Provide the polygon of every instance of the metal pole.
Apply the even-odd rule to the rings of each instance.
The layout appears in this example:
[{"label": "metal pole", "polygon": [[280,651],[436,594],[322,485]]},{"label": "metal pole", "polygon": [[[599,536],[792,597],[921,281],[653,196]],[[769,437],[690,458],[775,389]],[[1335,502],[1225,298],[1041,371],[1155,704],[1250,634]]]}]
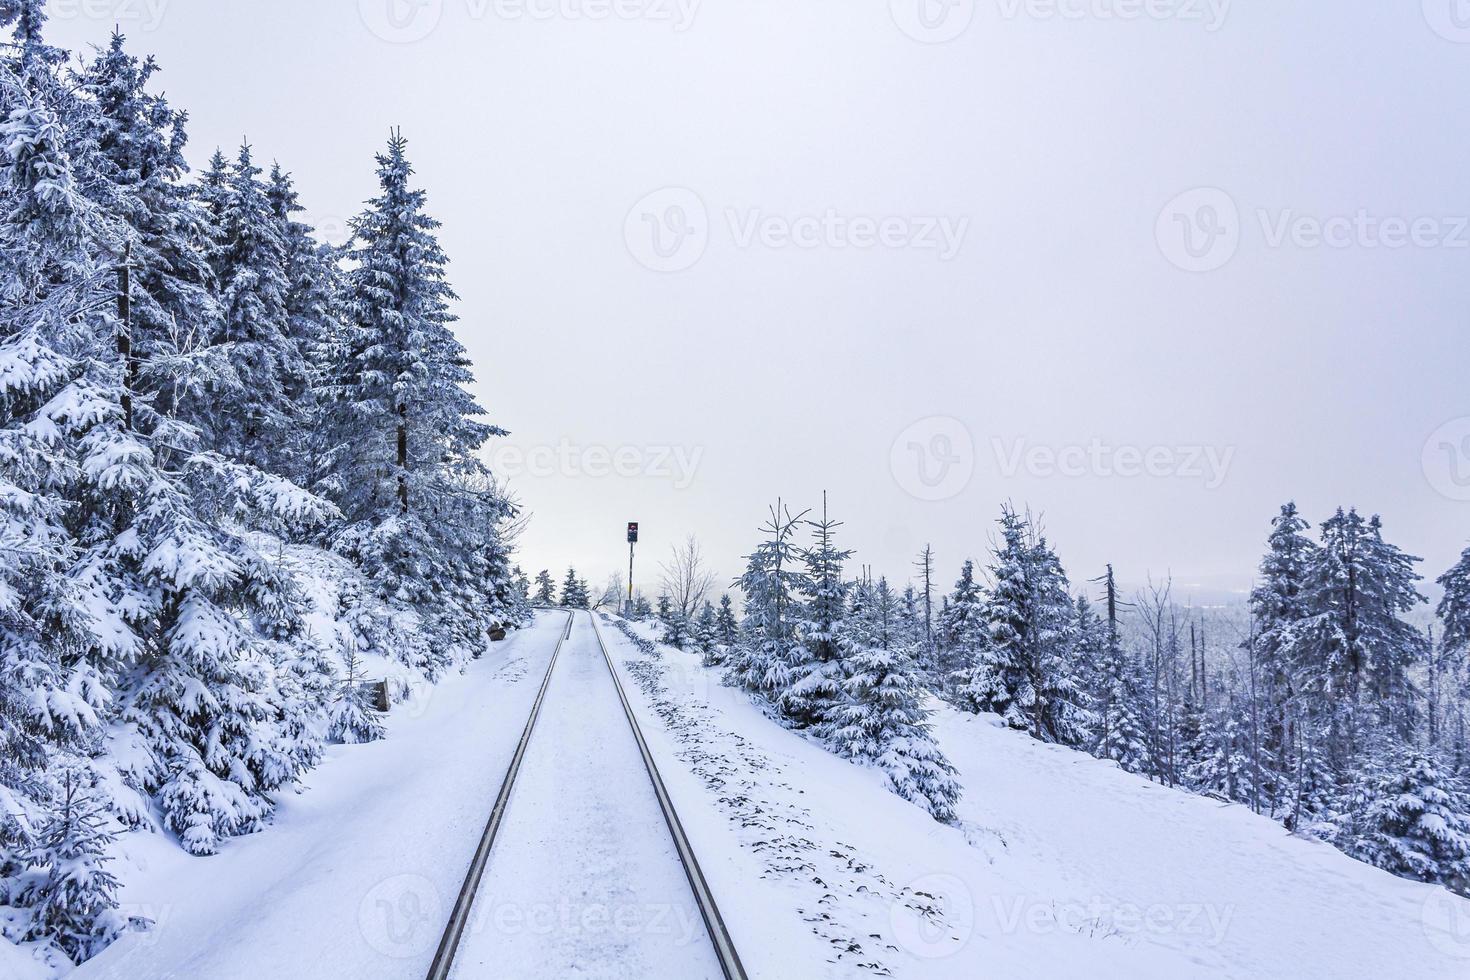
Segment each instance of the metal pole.
[{"label": "metal pole", "polygon": [[633,569],[634,551],[635,543],[629,540],[629,561],[628,592],[627,603],[625,614],[631,616],[633,612]]}]

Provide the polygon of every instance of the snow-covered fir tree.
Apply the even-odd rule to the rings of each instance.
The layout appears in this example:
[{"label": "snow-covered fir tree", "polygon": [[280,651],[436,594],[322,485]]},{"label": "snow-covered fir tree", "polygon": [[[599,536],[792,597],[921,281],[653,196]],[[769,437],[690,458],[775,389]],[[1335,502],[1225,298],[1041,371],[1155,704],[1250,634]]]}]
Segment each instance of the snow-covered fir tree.
[{"label": "snow-covered fir tree", "polygon": [[89,787],[85,771],[69,767],[60,775],[58,796],[35,835],[35,843],[26,854],[27,871],[16,890],[14,900],[29,910],[25,939],[52,941],[76,962],[81,963],[109,944],[127,926],[115,897],[117,881],[105,866],[111,859],[107,852],[114,838],[105,825],[109,822],[105,804]]},{"label": "snow-covered fir tree", "polygon": [[435,234],[440,224],[426,213],[426,193],[413,187],[406,141],[396,132],[378,159],[380,193],[352,223],[351,268],[345,276],[344,340],[346,367],[335,373],[342,380],[323,406],[323,430],[331,447],[322,454],[320,488],[342,508],[347,520],[336,536],[337,547],[368,571],[384,600],[412,609],[430,640],[425,668],[433,673],[483,645],[484,632],[506,620],[506,612],[496,599],[507,571],[497,529],[515,510],[487,473],[477,454],[487,440],[505,431],[480,420],[483,412],[465,388],[473,381],[464,349],[452,332],[454,295],[445,278],[446,257]]},{"label": "snow-covered fir tree", "polygon": [[334,693],[328,720],[328,735],[335,742],[353,744],[374,741],[383,737],[385,730],[382,718],[373,705],[370,693],[364,689],[365,679],[360,658],[354,648],[348,648],[345,658],[345,671]]},{"label": "snow-covered fir tree", "polygon": [[682,650],[691,638],[691,625],[681,610],[673,605],[669,596],[661,594],[658,599],[658,618],[663,628],[660,638],[660,642]]},{"label": "snow-covered fir tree", "polygon": [[734,612],[731,597],[726,593],[721,595],[717,614],[716,631],[716,640],[718,644],[726,649],[732,648],[738,640],[739,624]]},{"label": "snow-covered fir tree", "polygon": [[578,576],[574,568],[569,568],[561,586],[560,605],[569,608],[586,608],[590,602],[584,583]]},{"label": "snow-covered fir tree", "polygon": [[939,671],[946,687],[959,705],[973,711],[982,710],[978,704],[968,700],[964,690],[971,669],[987,640],[984,593],[976,578],[974,561],[966,558],[953,591],[944,597],[938,618],[937,639]]},{"label": "snow-covered fir tree", "polygon": [[537,605],[556,605],[556,583],[548,570],[544,569],[537,574],[535,581],[535,591],[533,600]]},{"label": "snow-covered fir tree", "polygon": [[839,699],[826,705],[821,729],[839,754],[877,766],[884,774],[891,791],[924,807],[938,821],[952,821],[960,792],[954,769],[932,739],[923,700],[925,695],[917,670],[918,643],[897,633],[899,604],[886,579],[880,579],[869,595],[862,612],[839,623],[836,636],[843,673]]},{"label": "snow-covered fir tree", "polygon": [[[1260,578],[1250,597],[1254,635],[1246,641],[1262,686],[1265,715],[1262,754],[1285,765],[1287,772],[1294,768],[1290,760],[1292,747],[1298,739],[1304,705],[1298,697],[1294,681],[1304,623],[1308,615],[1308,574],[1320,559],[1317,544],[1308,536],[1309,524],[1299,513],[1295,502],[1288,502],[1273,521],[1266,555],[1260,564]],[[1285,786],[1286,772],[1273,773],[1272,786]],[[1273,791],[1272,809],[1282,802]]]},{"label": "snow-covered fir tree", "polygon": [[718,616],[712,603],[706,601],[692,627],[692,638],[695,649],[700,652],[702,661],[705,666],[717,666],[723,662],[722,649],[719,638]]},{"label": "snow-covered fir tree", "polygon": [[1401,736],[1409,731],[1415,715],[1409,671],[1425,654],[1425,635],[1401,617],[1426,600],[1417,592],[1417,561],[1384,540],[1379,518],[1364,520],[1355,510],[1339,511],[1321,527],[1321,544],[1307,576],[1308,616],[1301,622],[1294,647],[1294,678],[1309,714],[1328,735],[1327,752],[1335,767],[1346,767],[1374,727],[1389,726]]},{"label": "snow-covered fir tree", "polygon": [[730,657],[726,676],[729,682],[775,702],[791,682],[790,664],[802,656],[795,650],[799,643],[796,626],[803,613],[799,598],[808,591],[806,576],[799,563],[794,533],[805,514],[794,516],[778,502],[761,530],[764,538],[748,558],[746,572],[736,581],[745,598],[745,615],[741,625],[740,639]]},{"label": "snow-covered fir tree", "polygon": [[849,585],[844,579],[844,565],[853,552],[839,549],[834,544],[836,529],[842,525],[828,516],[825,492],[821,519],[806,522],[814,537],[813,545],[801,554],[805,566],[803,616],[797,628],[799,642],[791,648],[788,678],[779,696],[778,705],[789,720],[801,727],[820,724],[829,706],[839,700],[842,682],[838,633],[848,610]]},{"label": "snow-covered fir tree", "polygon": [[1014,728],[1030,731],[1036,738],[1076,746],[1085,745],[1093,719],[1085,693],[1071,661],[1074,610],[1065,573],[1045,539],[1028,519],[1006,506],[1000,519],[1001,539],[995,548],[991,572],[992,584],[982,610],[988,633],[964,679],[959,696],[966,702],[1001,715]]},{"label": "snow-covered fir tree", "polygon": [[1427,754],[1412,749],[1375,775],[1361,815],[1354,822],[1354,835],[1347,845],[1350,854],[1400,876],[1422,881],[1442,883],[1462,895],[1470,896],[1470,807],[1451,780],[1447,779]]}]

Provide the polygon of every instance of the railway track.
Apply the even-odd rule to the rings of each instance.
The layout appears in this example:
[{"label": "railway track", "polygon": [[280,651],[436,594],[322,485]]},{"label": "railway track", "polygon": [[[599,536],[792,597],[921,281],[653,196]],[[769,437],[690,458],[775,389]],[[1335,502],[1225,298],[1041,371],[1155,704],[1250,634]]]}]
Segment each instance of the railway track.
[{"label": "railway track", "polygon": [[[748,980],[747,975],[642,733],[630,701],[604,641],[594,613],[587,612],[592,631],[612,681],[681,866],[725,980]],[[569,640],[577,612],[570,612],[560,636],[528,718],[447,923],[428,974],[428,980],[449,980],[499,831],[514,792],[515,784],[563,647]]]}]

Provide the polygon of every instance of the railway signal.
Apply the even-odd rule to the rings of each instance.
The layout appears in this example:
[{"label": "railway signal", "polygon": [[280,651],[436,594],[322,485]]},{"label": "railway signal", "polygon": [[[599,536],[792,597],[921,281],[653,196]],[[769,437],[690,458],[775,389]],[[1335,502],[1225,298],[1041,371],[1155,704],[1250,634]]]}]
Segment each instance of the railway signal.
[{"label": "railway signal", "polygon": [[634,547],[638,540],[639,528],[639,522],[628,522],[627,527],[627,539],[629,546],[629,566],[627,603],[625,609],[625,615],[631,615],[633,608],[633,569]]}]

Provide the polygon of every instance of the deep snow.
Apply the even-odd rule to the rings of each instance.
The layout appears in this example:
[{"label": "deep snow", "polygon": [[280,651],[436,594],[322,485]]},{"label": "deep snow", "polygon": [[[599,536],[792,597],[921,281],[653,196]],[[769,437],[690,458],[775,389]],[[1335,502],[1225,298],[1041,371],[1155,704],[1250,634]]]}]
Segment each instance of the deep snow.
[{"label": "deep snow", "polygon": [[878,773],[852,765],[765,718],[742,693],[720,686],[718,669],[703,668],[695,656],[660,646],[661,659],[650,659],[611,629],[604,632],[644,709],[664,722],[645,724],[646,733],[752,976],[1049,977],[1455,978],[1470,978],[1470,904],[1440,888],[1401,880],[1315,841],[1298,838],[1247,809],[1164,788],[1087,756],[1001,728],[995,716],[972,716],[939,706],[934,719],[937,740],[958,768],[965,791],[958,827],[943,827],[883,788]]},{"label": "deep snow", "polygon": [[230,842],[218,856],[194,859],[161,835],[129,835],[122,840],[128,858],[113,865],[124,884],[120,897],[128,911],[157,920],[151,933],[126,936],[71,974],[78,980],[226,980],[232,978],[422,977],[426,973],[446,919],[566,617],[552,613],[489,651],[464,672],[423,690],[390,715],[388,739],[364,745],[333,747],[321,766],[308,775],[306,792],[284,799],[272,826],[262,833]]},{"label": "deep snow", "polygon": [[[1040,744],[987,718],[938,710],[935,733],[966,785],[959,826],[945,827],[883,788],[880,777],[775,724],[692,655],[662,648],[659,659],[643,655],[615,630],[602,630],[703,867],[751,977],[1070,977],[1463,978],[1470,976],[1470,904],[1440,889],[1394,878],[1244,810],[1163,788],[1078,753]],[[303,794],[284,801],[274,825],[210,858],[191,858],[162,836],[129,835],[118,867],[128,911],[157,919],[153,933],[126,937],[73,975],[90,978],[422,977],[559,633],[564,615],[543,612],[538,623],[392,715],[386,742],[334,748]],[[583,624],[557,673],[489,874],[494,895],[520,908],[671,905],[688,900],[635,756],[626,759],[626,729]],[[700,976],[704,966],[673,966],[632,920],[607,943],[545,932],[500,936],[481,919],[471,955],[516,977],[534,960],[551,976],[586,975]],[[587,847],[551,847],[574,837]],[[702,940],[681,948],[702,955]]]}]

